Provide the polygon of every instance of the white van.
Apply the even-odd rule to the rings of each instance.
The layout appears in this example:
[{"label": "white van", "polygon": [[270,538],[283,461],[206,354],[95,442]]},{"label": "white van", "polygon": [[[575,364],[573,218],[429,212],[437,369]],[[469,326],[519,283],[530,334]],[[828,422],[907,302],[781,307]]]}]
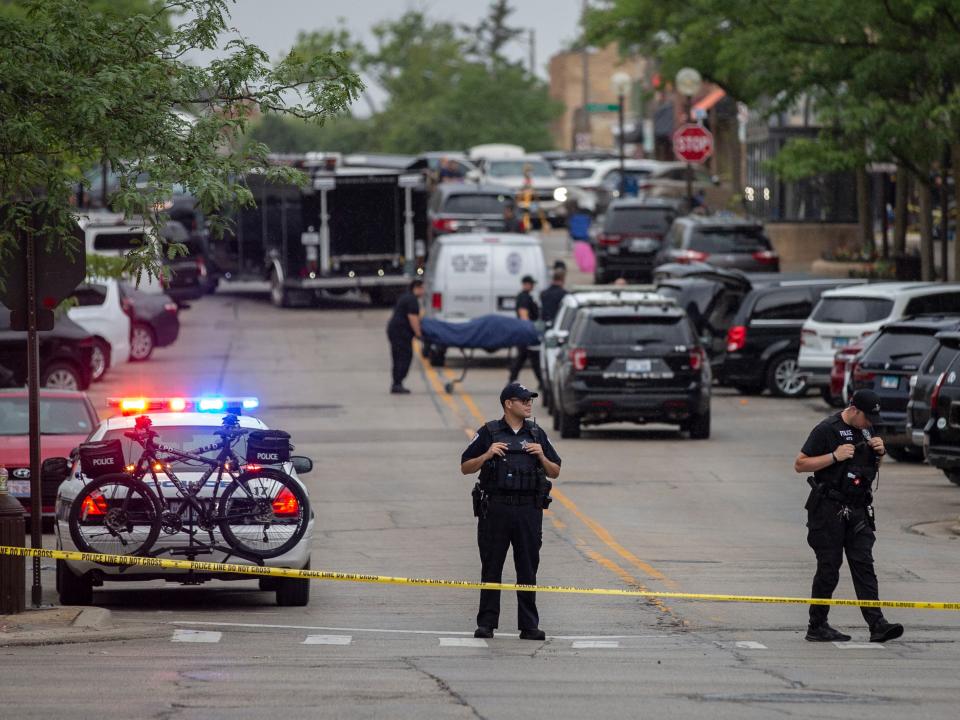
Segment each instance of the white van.
[{"label": "white van", "polygon": [[[123,215],[103,212],[80,215],[77,221],[85,236],[85,248],[87,255],[101,255],[118,257],[122,256],[135,247],[143,244],[145,236],[154,232],[152,228],[142,224],[131,224],[123,219]],[[140,278],[138,289],[149,294],[163,294],[165,291],[160,280],[145,273]]]},{"label": "white van", "polygon": [[830,373],[837,350],[862,337],[875,333],[885,324],[910,316],[930,314],[960,315],[960,283],[887,282],[853,286],[824,292],[801,331],[801,344],[798,362],[800,372],[807,377],[808,385],[821,388],[829,386]]},{"label": "white van", "polygon": [[463,233],[445,235],[436,239],[429,253],[424,276],[426,316],[449,322],[463,322],[488,314],[515,316],[515,299],[521,288],[521,279],[528,274],[536,279],[538,291],[544,288],[546,280],[546,265],[540,239],[532,235],[500,233]]}]

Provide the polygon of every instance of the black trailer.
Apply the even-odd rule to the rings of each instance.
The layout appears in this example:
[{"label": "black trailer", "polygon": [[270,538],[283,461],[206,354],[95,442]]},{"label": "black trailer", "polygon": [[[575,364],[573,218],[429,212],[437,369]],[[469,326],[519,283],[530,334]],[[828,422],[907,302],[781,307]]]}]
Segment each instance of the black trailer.
[{"label": "black trailer", "polygon": [[424,175],[388,169],[347,167],[335,169],[322,165],[318,167],[302,167],[311,177],[307,187],[269,183],[262,174],[250,174],[245,181],[255,199],[256,207],[242,209],[234,215],[234,231],[224,238],[217,259],[233,278],[259,277],[270,281],[272,302],[280,307],[309,304],[323,291],[339,293],[352,289],[365,290],[376,304],[392,303],[412,279],[422,274],[427,251],[427,196]]}]

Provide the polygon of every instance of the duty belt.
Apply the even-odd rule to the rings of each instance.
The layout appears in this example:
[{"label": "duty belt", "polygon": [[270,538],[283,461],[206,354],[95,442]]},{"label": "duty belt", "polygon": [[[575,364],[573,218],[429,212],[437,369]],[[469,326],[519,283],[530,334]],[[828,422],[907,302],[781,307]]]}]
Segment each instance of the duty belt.
[{"label": "duty belt", "polygon": [[507,494],[495,493],[489,493],[489,501],[497,503],[511,505],[518,505],[535,504],[536,500],[536,495],[532,494],[521,494],[511,493]]},{"label": "duty belt", "polygon": [[854,497],[846,495],[834,489],[826,489],[825,496],[829,499],[846,506],[857,508],[863,508],[870,504],[868,501],[867,497]]}]

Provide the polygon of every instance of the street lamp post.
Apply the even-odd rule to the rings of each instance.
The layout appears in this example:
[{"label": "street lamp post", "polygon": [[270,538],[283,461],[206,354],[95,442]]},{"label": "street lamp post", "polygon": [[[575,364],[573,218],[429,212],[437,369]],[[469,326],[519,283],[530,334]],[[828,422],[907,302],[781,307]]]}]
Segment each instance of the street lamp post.
[{"label": "street lamp post", "polygon": [[[675,80],[675,85],[678,92],[685,96],[685,120],[688,124],[693,121],[692,114],[692,98],[699,93],[702,87],[702,79],[700,73],[693,68],[685,67],[678,71]],[[686,173],[686,185],[688,204],[688,209],[692,211],[693,207],[693,165],[688,161]]]},{"label": "street lamp post", "polygon": [[624,197],[626,190],[625,159],[625,101],[632,83],[631,76],[620,70],[611,77],[611,84],[617,95],[618,99],[619,148],[619,170],[620,174],[619,191],[620,197]]}]

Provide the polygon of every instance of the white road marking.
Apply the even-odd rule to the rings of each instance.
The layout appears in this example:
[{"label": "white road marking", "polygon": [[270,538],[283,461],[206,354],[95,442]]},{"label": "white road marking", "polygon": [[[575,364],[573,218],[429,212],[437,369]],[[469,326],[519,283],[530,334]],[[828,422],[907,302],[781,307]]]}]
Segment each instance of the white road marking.
[{"label": "white road marking", "polygon": [[597,640],[582,640],[572,642],[572,649],[612,649],[619,648],[619,642],[614,640],[601,641]]},{"label": "white road marking", "polygon": [[768,649],[765,645],[759,642],[753,641],[736,641],[736,647],[742,649],[755,649],[759,650]]},{"label": "white road marking", "polygon": [[346,635],[310,635],[305,638],[302,644],[331,645],[350,645],[352,641],[352,636]]},{"label": "white road marking", "polygon": [[439,637],[439,643],[441,647],[488,647],[486,640],[481,638],[444,637]]},{"label": "white road marking", "polygon": [[204,631],[184,629],[176,629],[171,639],[172,642],[216,643],[220,641],[223,633],[215,631]]},{"label": "white road marking", "polygon": [[839,649],[883,649],[883,645],[878,643],[861,643],[839,642],[832,643]]}]

